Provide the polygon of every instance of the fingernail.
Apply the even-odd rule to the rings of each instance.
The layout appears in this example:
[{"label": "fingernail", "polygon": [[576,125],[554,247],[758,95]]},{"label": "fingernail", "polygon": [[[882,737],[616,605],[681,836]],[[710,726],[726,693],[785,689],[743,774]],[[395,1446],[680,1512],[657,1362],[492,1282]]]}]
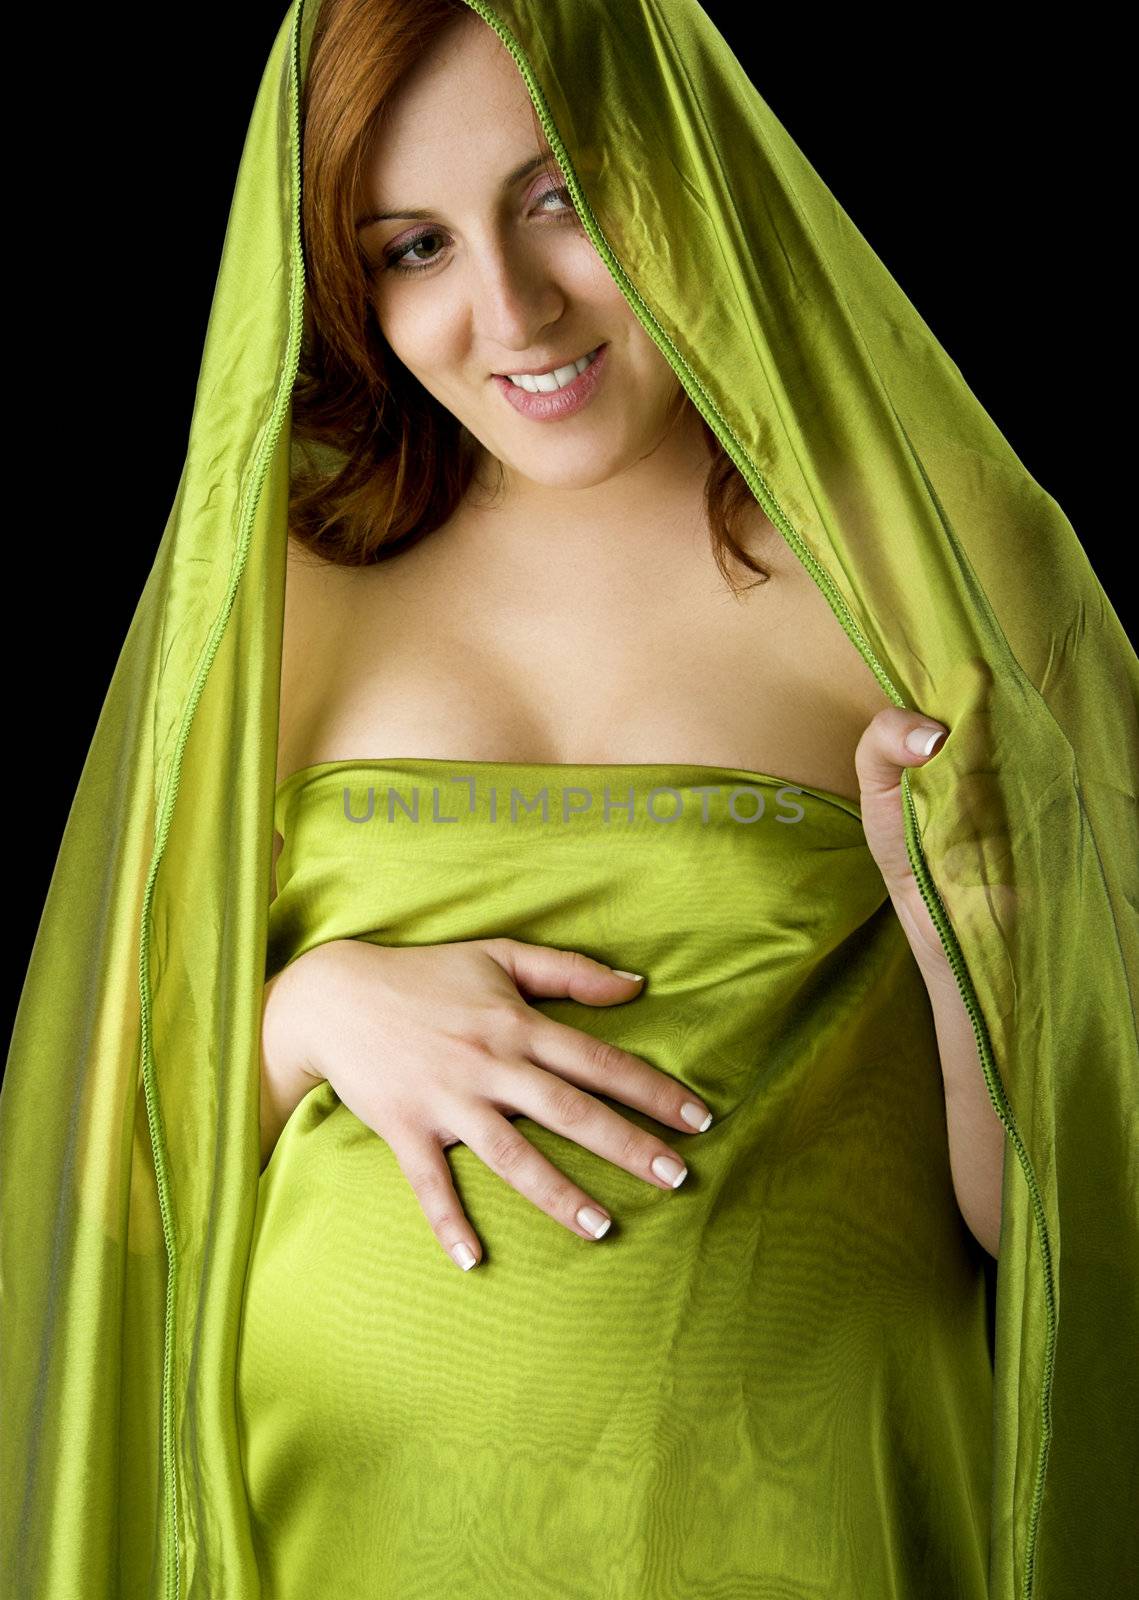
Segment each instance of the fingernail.
[{"label": "fingernail", "polygon": [[460,1242],[453,1246],[451,1252],[457,1264],[461,1266],[464,1271],[469,1269],[475,1264],[476,1256],[469,1246],[464,1242]]},{"label": "fingernail", "polygon": [[930,755],[938,741],[946,737],[946,730],[939,728],[933,728],[927,724],[913,729],[907,734],[904,742],[908,750],[917,755],[926,756]]},{"label": "fingernail", "polygon": [[689,1100],[682,1105],[681,1114],[683,1120],[698,1131],[704,1132],[713,1120],[712,1114],[696,1103]]},{"label": "fingernail", "polygon": [[637,981],[642,981],[643,975],[637,974],[619,969],[610,969],[614,974],[626,978]]},{"label": "fingernail", "polygon": [[596,1239],[602,1237],[609,1227],[612,1220],[595,1208],[588,1206],[582,1208],[576,1213],[578,1222]]},{"label": "fingernail", "polygon": [[683,1164],[671,1157],[657,1156],[651,1164],[654,1173],[675,1188],[683,1181],[687,1174],[687,1169]]}]

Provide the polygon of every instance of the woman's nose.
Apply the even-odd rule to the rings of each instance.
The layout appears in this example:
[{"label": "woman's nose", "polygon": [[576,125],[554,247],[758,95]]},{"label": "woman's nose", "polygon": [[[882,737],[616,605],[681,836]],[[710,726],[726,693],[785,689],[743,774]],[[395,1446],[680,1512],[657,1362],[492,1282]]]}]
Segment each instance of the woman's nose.
[{"label": "woman's nose", "polygon": [[564,315],[568,296],[539,253],[497,248],[484,252],[471,281],[472,319],[483,347],[522,352],[531,351],[541,342],[543,330]]}]

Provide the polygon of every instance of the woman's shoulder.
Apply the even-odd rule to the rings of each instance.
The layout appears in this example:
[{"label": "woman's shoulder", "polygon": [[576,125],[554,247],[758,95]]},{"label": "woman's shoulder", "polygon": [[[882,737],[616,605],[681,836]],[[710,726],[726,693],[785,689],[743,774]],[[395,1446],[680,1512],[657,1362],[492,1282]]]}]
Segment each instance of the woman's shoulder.
[{"label": "woman's shoulder", "polygon": [[289,582],[319,582],[342,581],[363,569],[335,561],[322,554],[308,541],[303,539],[290,529],[287,538],[287,573]]},{"label": "woman's shoulder", "polygon": [[290,533],[288,539],[284,604],[283,673],[293,675],[300,670],[306,658],[311,665],[317,661],[323,648],[335,640],[337,624],[342,621],[344,608],[354,588],[355,569],[327,560]]},{"label": "woman's shoulder", "polygon": [[296,765],[295,754],[321,704],[348,622],[348,612],[360,570],[327,560],[290,532],[288,536],[280,672],[280,716],[278,750],[278,781]]},{"label": "woman's shoulder", "polygon": [[342,606],[353,596],[372,569],[330,559],[290,531],[287,540],[285,606],[286,626],[303,627],[312,622],[323,623],[329,609]]}]

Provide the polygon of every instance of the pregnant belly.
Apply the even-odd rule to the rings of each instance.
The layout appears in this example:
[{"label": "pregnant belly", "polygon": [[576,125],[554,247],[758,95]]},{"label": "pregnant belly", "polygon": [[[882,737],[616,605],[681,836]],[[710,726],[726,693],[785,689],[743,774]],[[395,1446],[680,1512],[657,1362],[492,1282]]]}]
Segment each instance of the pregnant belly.
[{"label": "pregnant belly", "polygon": [[[710,1196],[716,1196],[714,1137],[701,1136],[700,1181],[693,1171],[677,1191],[662,1190],[523,1116],[511,1120],[537,1150],[609,1210],[614,1223],[600,1242],[583,1239],[546,1214],[460,1143],[445,1153],[460,1201],[483,1246],[483,1258],[468,1274],[460,1271],[437,1239],[391,1148],[321,1085],[302,1102],[285,1128],[262,1179],[243,1309],[241,1382],[249,1407],[300,1408],[318,1366],[323,1376],[319,1417],[307,1416],[304,1426],[358,1435],[366,1416],[377,1443],[398,1441],[409,1427],[446,1427],[457,1406],[476,1406],[480,1417],[509,1416],[516,1435],[522,1427],[534,1448],[565,1451],[578,1436],[588,1449],[640,1377],[654,1394],[668,1388],[681,1320],[692,1326],[692,1295],[712,1293],[707,1279],[722,1276],[709,1316],[723,1327],[725,1293],[739,1278],[700,1254]],[[626,1106],[622,1114],[643,1127],[660,1127]]]},{"label": "pregnant belly", "polygon": [[[539,1150],[611,1212],[614,1226],[597,1243],[577,1237],[518,1193],[462,1144],[446,1152],[457,1194],[483,1245],[483,1261],[463,1274],[437,1241],[391,1149],[321,1085],[296,1108],[263,1175],[239,1336],[237,1390],[243,1458],[259,1561],[274,1600],[325,1593],[330,1537],[340,1552],[333,1593],[605,1596],[623,1600],[689,1595],[711,1580],[734,1595],[759,1596],[793,1572],[801,1595],[846,1599],[844,1571],[886,1580],[914,1561],[914,1583],[931,1556],[956,1568],[962,1597],[983,1594],[981,1550],[960,1542],[985,1505],[989,1399],[982,1310],[963,1280],[956,1316],[946,1316],[954,1286],[940,1277],[940,1323],[930,1315],[928,1259],[866,1254],[866,1237],[841,1214],[826,1225],[816,1176],[798,1204],[785,1180],[774,1203],[771,1163],[757,1158],[741,1118],[728,1116],[693,1143],[689,1176],[677,1191],[660,1190],[525,1117],[511,1119]],[[909,1552],[898,1509],[938,1460],[952,1466],[914,1520],[922,1536]],[[845,1529],[843,1571],[835,1571],[834,1525]]]}]

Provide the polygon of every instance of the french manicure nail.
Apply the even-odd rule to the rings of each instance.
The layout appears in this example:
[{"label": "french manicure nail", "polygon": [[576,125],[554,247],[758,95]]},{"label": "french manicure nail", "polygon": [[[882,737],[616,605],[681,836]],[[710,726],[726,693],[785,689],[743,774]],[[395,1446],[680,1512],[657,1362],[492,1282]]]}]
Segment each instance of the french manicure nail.
[{"label": "french manicure nail", "polygon": [[932,729],[928,724],[911,730],[906,736],[905,743],[908,750],[917,755],[927,756],[931,754],[936,743],[947,736],[944,729]]},{"label": "french manicure nail", "polygon": [[578,1222],[596,1239],[602,1237],[609,1227],[612,1220],[594,1207],[589,1206],[579,1209],[576,1214]]},{"label": "french manicure nail", "polygon": [[681,1114],[683,1120],[698,1131],[703,1132],[710,1126],[713,1119],[712,1114],[696,1103],[688,1100],[682,1105]]},{"label": "french manicure nail", "polygon": [[476,1256],[469,1246],[464,1242],[460,1242],[453,1246],[451,1252],[456,1262],[464,1271],[469,1269],[475,1264]]},{"label": "french manicure nail", "polygon": [[658,1156],[651,1163],[654,1173],[675,1188],[682,1182],[687,1175],[687,1168],[681,1163],[672,1157]]}]

